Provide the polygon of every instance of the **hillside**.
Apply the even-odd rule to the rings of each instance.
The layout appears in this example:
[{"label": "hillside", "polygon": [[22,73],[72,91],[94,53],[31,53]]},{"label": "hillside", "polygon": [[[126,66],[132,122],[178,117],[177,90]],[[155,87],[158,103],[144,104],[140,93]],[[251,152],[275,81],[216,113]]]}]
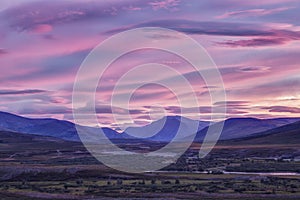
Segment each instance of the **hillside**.
[{"label": "hillside", "polygon": [[0,131],[0,146],[1,158],[13,158],[13,155],[20,154],[24,155],[23,157],[28,156],[30,157],[33,152],[37,153],[38,152],[46,152],[51,151],[56,152],[58,149],[63,150],[61,149],[74,150],[78,149],[85,150],[82,144],[78,142],[67,141],[60,139],[52,137],[36,135],[19,133],[4,131]]},{"label": "hillside", "polygon": [[246,145],[249,144],[258,144],[256,145],[263,144],[285,144],[287,145],[292,144],[296,144],[300,145],[300,121],[294,123],[286,125],[270,130],[258,133],[253,134],[245,138],[238,139],[229,141],[232,144]]},{"label": "hillside", "polygon": [[[177,116],[168,116],[153,122],[150,124],[145,126],[139,127],[130,127],[125,130],[123,134],[126,134],[143,137],[147,140],[154,141],[170,141],[172,140],[179,129],[180,126],[182,126],[181,129],[183,130],[182,135],[184,135],[180,138],[188,137],[188,136],[193,134],[193,130],[197,130],[197,131],[201,130],[209,125],[209,122],[205,121],[201,121],[193,120],[188,118]],[[151,136],[149,137],[144,137],[142,136],[149,135]]]},{"label": "hillside", "polygon": [[[49,136],[69,141],[81,141],[77,133],[76,126],[74,123],[68,121],[48,118],[44,119],[37,119],[27,118],[16,115],[9,113],[4,112],[0,112],[0,131],[19,132],[17,133],[31,134],[45,136]],[[111,129],[107,128],[102,128],[105,134],[111,139],[118,139],[123,137],[115,131]],[[99,128],[89,127],[81,127],[91,132],[97,132]]]},{"label": "hillside", "polygon": [[[223,129],[220,137],[219,140],[227,140],[246,137],[256,133],[264,134],[264,131],[271,130],[275,128],[295,122],[299,121],[300,119],[300,118],[283,118],[267,119],[245,118],[231,118],[226,120],[225,120]],[[198,132],[196,136],[195,141],[199,142],[203,141],[205,135],[206,135],[208,128],[206,127]],[[211,129],[213,130],[218,126],[220,122],[215,124],[211,125]]]}]

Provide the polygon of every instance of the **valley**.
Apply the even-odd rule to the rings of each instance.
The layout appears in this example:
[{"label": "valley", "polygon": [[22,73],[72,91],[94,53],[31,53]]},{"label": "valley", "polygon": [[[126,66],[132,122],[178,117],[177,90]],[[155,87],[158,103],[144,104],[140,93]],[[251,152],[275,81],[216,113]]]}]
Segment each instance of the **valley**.
[{"label": "valley", "polygon": [[[184,154],[174,163],[158,171],[148,172],[139,174],[120,172],[107,167],[94,158],[85,148],[81,142],[65,140],[57,137],[29,134],[0,130],[0,199],[126,199],[241,199],[296,199],[300,198],[300,150],[299,136],[300,130],[299,121],[257,133],[252,133],[245,137],[224,140],[220,140],[209,155],[201,159],[197,156],[202,143],[196,140]],[[166,142],[115,138],[110,140],[124,150],[136,152],[150,152],[159,149],[167,144]],[[119,152],[109,152],[117,155]],[[106,149],[105,144],[101,148]]]}]

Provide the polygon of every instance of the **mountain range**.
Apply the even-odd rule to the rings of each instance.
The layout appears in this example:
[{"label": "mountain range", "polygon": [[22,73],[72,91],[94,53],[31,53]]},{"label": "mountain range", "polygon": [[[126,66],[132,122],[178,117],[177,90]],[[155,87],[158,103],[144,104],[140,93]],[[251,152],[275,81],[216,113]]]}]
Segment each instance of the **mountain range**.
[{"label": "mountain range", "polygon": [[[130,127],[125,130],[122,134],[127,135],[128,138],[130,135],[141,136],[145,139],[143,140],[157,141],[161,141],[166,142],[170,141],[174,138],[176,133],[180,130],[184,130],[182,132],[182,137],[179,139],[183,139],[206,127],[210,124],[208,121],[199,121],[190,119],[185,117],[177,116],[168,116],[141,127]],[[148,137],[144,137],[142,136],[145,136],[146,135],[152,135]],[[136,140],[140,137],[135,137]],[[193,133],[193,130],[197,130],[195,131]]]},{"label": "mountain range", "polygon": [[291,144],[289,145],[295,144],[299,145],[300,143],[300,121],[298,121],[293,123],[282,126],[269,130],[260,133],[256,133],[251,135],[247,137],[237,139],[229,140],[226,141],[231,143],[229,144],[234,144],[236,143],[240,145],[254,144],[258,145],[275,144]]},{"label": "mountain range", "polygon": [[[181,122],[181,127],[183,131],[182,141],[194,134],[191,131],[191,127],[197,126],[198,131],[195,138],[195,141],[202,141],[205,136],[209,126],[209,124],[212,130],[222,122],[215,123],[211,123],[207,121],[200,121],[178,116],[168,116],[145,126],[139,127],[133,127],[127,128],[124,132],[119,133],[109,128],[102,128],[103,131],[110,140],[127,140],[134,139],[143,141],[168,142],[175,136]],[[48,118],[49,119],[35,119],[27,118],[5,112],[0,112],[0,131],[5,131],[53,137],[69,141],[81,141],[77,133],[75,124],[71,122],[67,121]],[[300,121],[300,118],[285,118],[267,119],[245,118],[231,118],[224,121],[224,127],[220,139],[225,140],[244,138],[255,135],[255,136],[268,135],[269,131],[285,125]],[[97,131],[99,128],[91,127],[84,127],[89,131]],[[144,138],[134,137],[140,134],[142,136],[148,135],[150,137],[142,137]],[[148,134],[153,132],[154,135]]]},{"label": "mountain range", "polygon": [[[280,118],[268,119],[246,118],[229,118],[223,122],[224,124],[219,140],[227,140],[246,137],[256,133],[259,135],[263,135],[267,133],[265,131],[274,129],[275,128],[299,121],[300,121],[300,118]],[[208,127],[205,127],[205,128],[201,130],[196,134],[195,141],[202,142],[208,130]],[[220,125],[221,121],[217,123],[213,124],[209,127],[213,130],[217,130]]]}]

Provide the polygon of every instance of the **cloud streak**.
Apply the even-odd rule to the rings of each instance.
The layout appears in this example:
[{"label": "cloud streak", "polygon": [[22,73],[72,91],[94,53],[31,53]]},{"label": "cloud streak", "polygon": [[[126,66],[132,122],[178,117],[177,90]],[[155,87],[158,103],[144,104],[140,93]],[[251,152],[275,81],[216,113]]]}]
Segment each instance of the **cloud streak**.
[{"label": "cloud streak", "polygon": [[177,20],[158,20],[150,21],[123,28],[116,29],[105,32],[109,34],[120,32],[129,29],[133,28],[146,27],[162,27],[171,29],[179,31],[184,33],[191,34],[215,35],[220,36],[269,36],[275,34],[270,30],[268,30],[264,27],[258,24],[252,23],[241,23],[227,22],[205,21],[183,20],[181,19]]},{"label": "cloud streak", "polygon": [[149,2],[149,5],[151,5],[153,9],[154,10],[158,10],[162,9],[169,10],[177,10],[178,5],[179,7],[180,1],[181,0],[156,0],[158,1]]},{"label": "cloud streak", "polygon": [[17,95],[32,94],[36,94],[48,92],[44,90],[31,89],[27,89],[29,90],[0,90],[0,95]]},{"label": "cloud streak", "polygon": [[256,39],[242,40],[238,40],[236,41],[232,40],[228,40],[224,42],[218,42],[217,44],[222,46],[231,47],[257,47],[266,46],[281,45],[285,44],[290,41],[293,41],[293,39],[283,38],[254,38]]},{"label": "cloud streak", "polygon": [[37,1],[24,4],[9,9],[4,12],[4,17],[10,19],[10,26],[19,31],[26,31],[47,32],[51,30],[53,26],[57,25],[64,24],[81,21],[86,21],[96,19],[104,20],[118,13],[124,4],[119,0],[117,4],[107,3],[99,3],[95,2],[91,4],[87,4],[86,2],[82,1],[77,1],[73,2],[69,1],[57,1],[45,2]]},{"label": "cloud streak", "polygon": [[288,42],[300,40],[300,31],[291,29],[292,30],[287,29],[285,30],[280,27],[273,26],[254,23],[228,22],[204,21],[180,20],[158,20],[146,22],[123,28],[120,28],[108,31],[106,34],[111,34],[123,31],[129,29],[133,28],[146,27],[162,27],[171,29],[179,31],[187,34],[194,35],[228,36],[233,37],[247,37],[251,39],[246,39],[228,40],[220,42],[215,43],[222,46],[235,47],[255,47],[275,45],[280,45],[288,43]]},{"label": "cloud streak", "polygon": [[269,15],[281,12],[286,11],[292,8],[288,7],[281,7],[283,8],[265,9],[255,9],[243,10],[237,11],[227,12],[224,14],[216,17],[216,18],[221,19],[229,18],[232,17],[236,18],[247,17],[255,17],[260,16]]},{"label": "cloud streak", "polygon": [[270,112],[279,112],[294,113],[298,113],[296,114],[300,113],[300,108],[296,107],[280,106],[271,106],[269,107],[264,107],[261,109],[266,109]]}]

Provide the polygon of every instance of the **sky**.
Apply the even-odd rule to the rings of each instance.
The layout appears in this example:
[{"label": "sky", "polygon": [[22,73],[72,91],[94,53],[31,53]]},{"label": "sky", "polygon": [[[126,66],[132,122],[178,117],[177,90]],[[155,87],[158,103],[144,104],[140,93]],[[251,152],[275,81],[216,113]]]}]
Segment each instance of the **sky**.
[{"label": "sky", "polygon": [[[0,110],[25,116],[41,118],[48,117],[73,121],[72,94],[75,77],[82,63],[92,50],[103,41],[115,34],[135,28],[150,27],[168,28],[186,34],[204,47],[215,63],[221,73],[226,94],[226,102],[211,102],[210,93],[218,89],[216,85],[206,85],[202,78],[194,75],[198,73],[182,58],[169,52],[147,49],[128,53],[112,63],[102,77],[97,89],[95,105],[100,125],[116,128],[121,124],[136,125],[146,124],[164,115],[180,115],[183,109],[185,116],[195,119],[210,119],[212,108],[227,104],[227,117],[255,117],[262,118],[285,117],[300,117],[300,22],[299,18],[300,4],[299,0],[267,0],[263,1],[213,0],[112,0],[108,1],[80,0],[45,1],[5,0],[0,2]],[[132,93],[131,99],[126,108],[117,104],[111,104],[112,92],[118,80],[132,68],[147,63],[158,63],[170,66],[175,69],[190,82],[194,89],[199,102],[197,109],[193,103],[179,104],[177,98],[190,97],[182,85],[174,81],[172,87],[179,89],[181,94],[174,94],[170,89],[157,84],[146,84],[134,91],[129,87],[130,83],[124,83],[117,95]],[[133,72],[134,77],[140,77],[136,81],[156,79],[172,80],[173,74],[156,72],[151,66],[142,72]],[[166,36],[158,36],[157,40],[164,44],[168,44]],[[92,102],[86,101],[81,110],[89,106]],[[113,117],[118,114],[118,123]],[[115,49],[106,49],[108,53]],[[187,49],[191,54],[194,49]],[[126,115],[130,113],[130,121]]]}]

